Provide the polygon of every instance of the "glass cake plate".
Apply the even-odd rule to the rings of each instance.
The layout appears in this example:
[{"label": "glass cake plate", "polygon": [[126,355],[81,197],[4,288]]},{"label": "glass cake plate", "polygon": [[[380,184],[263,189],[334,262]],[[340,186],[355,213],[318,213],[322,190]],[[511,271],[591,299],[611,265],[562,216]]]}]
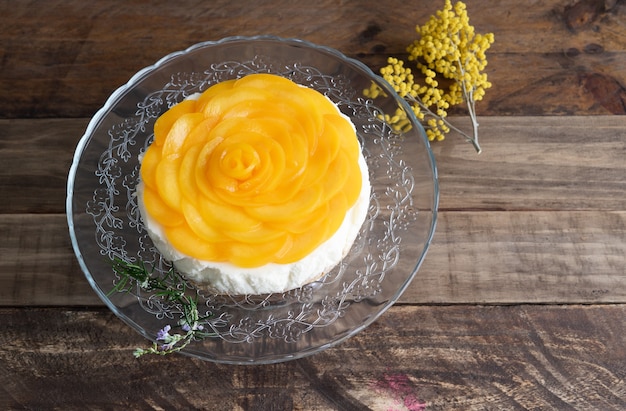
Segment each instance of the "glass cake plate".
[{"label": "glass cake plate", "polygon": [[[318,281],[285,293],[268,295],[219,295],[185,283],[186,293],[197,299],[203,327],[212,336],[192,341],[181,353],[215,362],[239,364],[273,363],[307,356],[336,345],[370,325],[396,301],[414,278],[425,256],[435,229],[438,200],[438,186],[435,162],[423,129],[407,105],[388,84],[363,64],[331,49],[300,40],[261,36],[227,38],[220,41],[199,43],[183,51],[172,53],[134,75],[129,82],[114,92],[90,122],[76,149],[68,180],[67,215],[73,248],[85,276],[97,294],[115,314],[147,339],[155,342],[159,331],[168,325],[175,325],[182,315],[182,308],[136,285],[127,293],[110,293],[119,280],[112,268],[113,259],[146,263],[155,268],[157,275],[164,275],[171,267],[155,249],[143,226],[134,193],[139,179],[139,156],[152,141],[154,120],[171,106],[215,83],[259,72],[278,74],[319,91],[329,97],[354,124],[368,164],[372,189],[368,216],[350,252],[338,266]],[[384,121],[384,115],[394,115],[404,110],[411,124],[397,132]],[[366,98],[362,92],[374,85],[381,90],[378,98]]]}]

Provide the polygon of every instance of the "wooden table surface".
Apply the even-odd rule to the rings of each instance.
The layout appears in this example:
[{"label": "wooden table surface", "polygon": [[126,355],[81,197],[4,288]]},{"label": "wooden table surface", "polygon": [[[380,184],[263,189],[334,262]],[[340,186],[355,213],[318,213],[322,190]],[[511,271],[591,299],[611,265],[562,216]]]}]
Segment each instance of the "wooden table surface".
[{"label": "wooden table surface", "polygon": [[[426,20],[443,2],[373,1],[176,1],[0,1],[0,388],[0,409],[59,410],[196,409],[275,410],[626,410],[626,3],[621,0],[548,0],[527,2],[467,0],[471,21],[479,32],[494,32],[496,41],[488,53],[487,73],[494,86],[478,106],[483,153],[478,155],[455,134],[432,146],[440,177],[440,211],[436,234],[420,273],[398,302],[365,331],[333,348],[303,359],[272,365],[239,366],[216,364],[179,355],[134,359],[131,351],[147,342],[105,307],[85,280],[71,249],[65,214],[66,183],[73,152],[89,120],[110,94],[139,70],[167,54],[199,42],[234,35],[270,34],[299,38],[338,49],[377,70],[389,55],[403,56],[406,45],[415,38],[413,26]],[[462,125],[466,117],[459,115],[452,119]]]}]

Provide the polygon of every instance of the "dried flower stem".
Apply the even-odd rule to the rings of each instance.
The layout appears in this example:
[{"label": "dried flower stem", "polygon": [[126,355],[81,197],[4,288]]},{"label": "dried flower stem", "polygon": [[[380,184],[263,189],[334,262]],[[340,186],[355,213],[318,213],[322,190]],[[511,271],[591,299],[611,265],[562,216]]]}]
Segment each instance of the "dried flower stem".
[{"label": "dried flower stem", "polygon": [[[494,41],[493,33],[475,34],[474,27],[470,25],[465,4],[459,0],[453,7],[450,0],[446,0],[443,9],[436,12],[425,25],[416,27],[416,32],[421,36],[407,47],[409,61],[413,62],[424,77],[424,84],[417,84],[412,70],[404,65],[404,61],[391,57],[387,61],[388,65],[380,69],[382,76],[394,89],[403,98],[409,103],[414,114],[424,125],[428,140],[442,141],[450,130],[454,130],[471,142],[478,153],[482,152],[478,140],[478,124],[475,106],[476,102],[482,99],[486,90],[492,86],[483,71],[487,64],[485,52]],[[447,120],[447,110],[451,107],[465,102],[472,124],[472,132],[468,133],[456,127]],[[385,115],[385,120],[398,131],[406,129],[411,126],[407,114],[399,109],[392,115]],[[363,92],[367,97],[376,98],[381,90],[374,85]],[[440,85],[451,83],[446,89]]]}]

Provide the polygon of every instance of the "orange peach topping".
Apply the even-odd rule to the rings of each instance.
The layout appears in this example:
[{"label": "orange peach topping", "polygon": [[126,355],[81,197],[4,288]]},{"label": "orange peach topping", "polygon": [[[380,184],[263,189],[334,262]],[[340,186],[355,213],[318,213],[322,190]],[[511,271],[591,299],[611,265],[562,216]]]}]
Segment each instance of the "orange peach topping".
[{"label": "orange peach topping", "polygon": [[271,263],[288,264],[301,259],[334,234],[360,194],[362,182],[358,161],[360,148],[352,125],[327,98],[318,92],[276,75],[255,74],[236,80],[229,80],[210,87],[195,100],[186,100],[174,106],[157,119],[154,128],[154,141],[144,155],[141,166],[141,177],[144,184],[143,201],[148,214],[163,226],[168,242],[181,252],[200,260],[231,263],[241,267],[256,267]]}]

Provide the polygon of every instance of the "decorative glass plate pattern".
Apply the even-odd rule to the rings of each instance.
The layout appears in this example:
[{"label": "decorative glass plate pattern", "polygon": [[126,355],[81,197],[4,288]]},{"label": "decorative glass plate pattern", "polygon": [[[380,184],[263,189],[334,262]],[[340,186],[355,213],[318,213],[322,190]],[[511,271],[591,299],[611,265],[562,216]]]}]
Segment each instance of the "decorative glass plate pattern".
[{"label": "decorative glass plate pattern", "polygon": [[[219,295],[187,284],[188,292],[198,296],[200,314],[208,317],[201,325],[216,335],[188,345],[182,353],[213,361],[229,363],[272,363],[309,355],[337,344],[369,325],[397,300],[416,274],[425,255],[435,228],[438,193],[436,170],[433,157],[423,131],[408,107],[387,84],[364,65],[331,49],[298,40],[263,36],[250,38],[237,37],[197,44],[184,51],[168,55],[155,64],[142,70],[112,95],[91,121],[77,148],[68,181],[67,213],[71,238],[79,263],[92,287],[114,313],[147,338],[154,341],[158,331],[168,324],[175,324],[181,316],[181,308],[137,287],[130,293],[116,293],[106,297],[118,280],[111,267],[111,259],[118,258],[133,262],[144,261],[163,274],[171,268],[154,247],[144,228],[137,208],[135,189],[139,179],[139,156],[152,141],[154,120],[168,108],[190,95],[221,81],[261,72],[279,74],[328,95],[354,123],[368,164],[372,189],[368,217],[351,251],[337,267],[318,281],[282,294],[233,296]],[[394,114],[398,108],[407,111],[414,124],[408,131],[396,132],[381,119],[383,114]],[[383,90],[382,96],[373,101],[363,97],[362,91],[373,83]]]}]

